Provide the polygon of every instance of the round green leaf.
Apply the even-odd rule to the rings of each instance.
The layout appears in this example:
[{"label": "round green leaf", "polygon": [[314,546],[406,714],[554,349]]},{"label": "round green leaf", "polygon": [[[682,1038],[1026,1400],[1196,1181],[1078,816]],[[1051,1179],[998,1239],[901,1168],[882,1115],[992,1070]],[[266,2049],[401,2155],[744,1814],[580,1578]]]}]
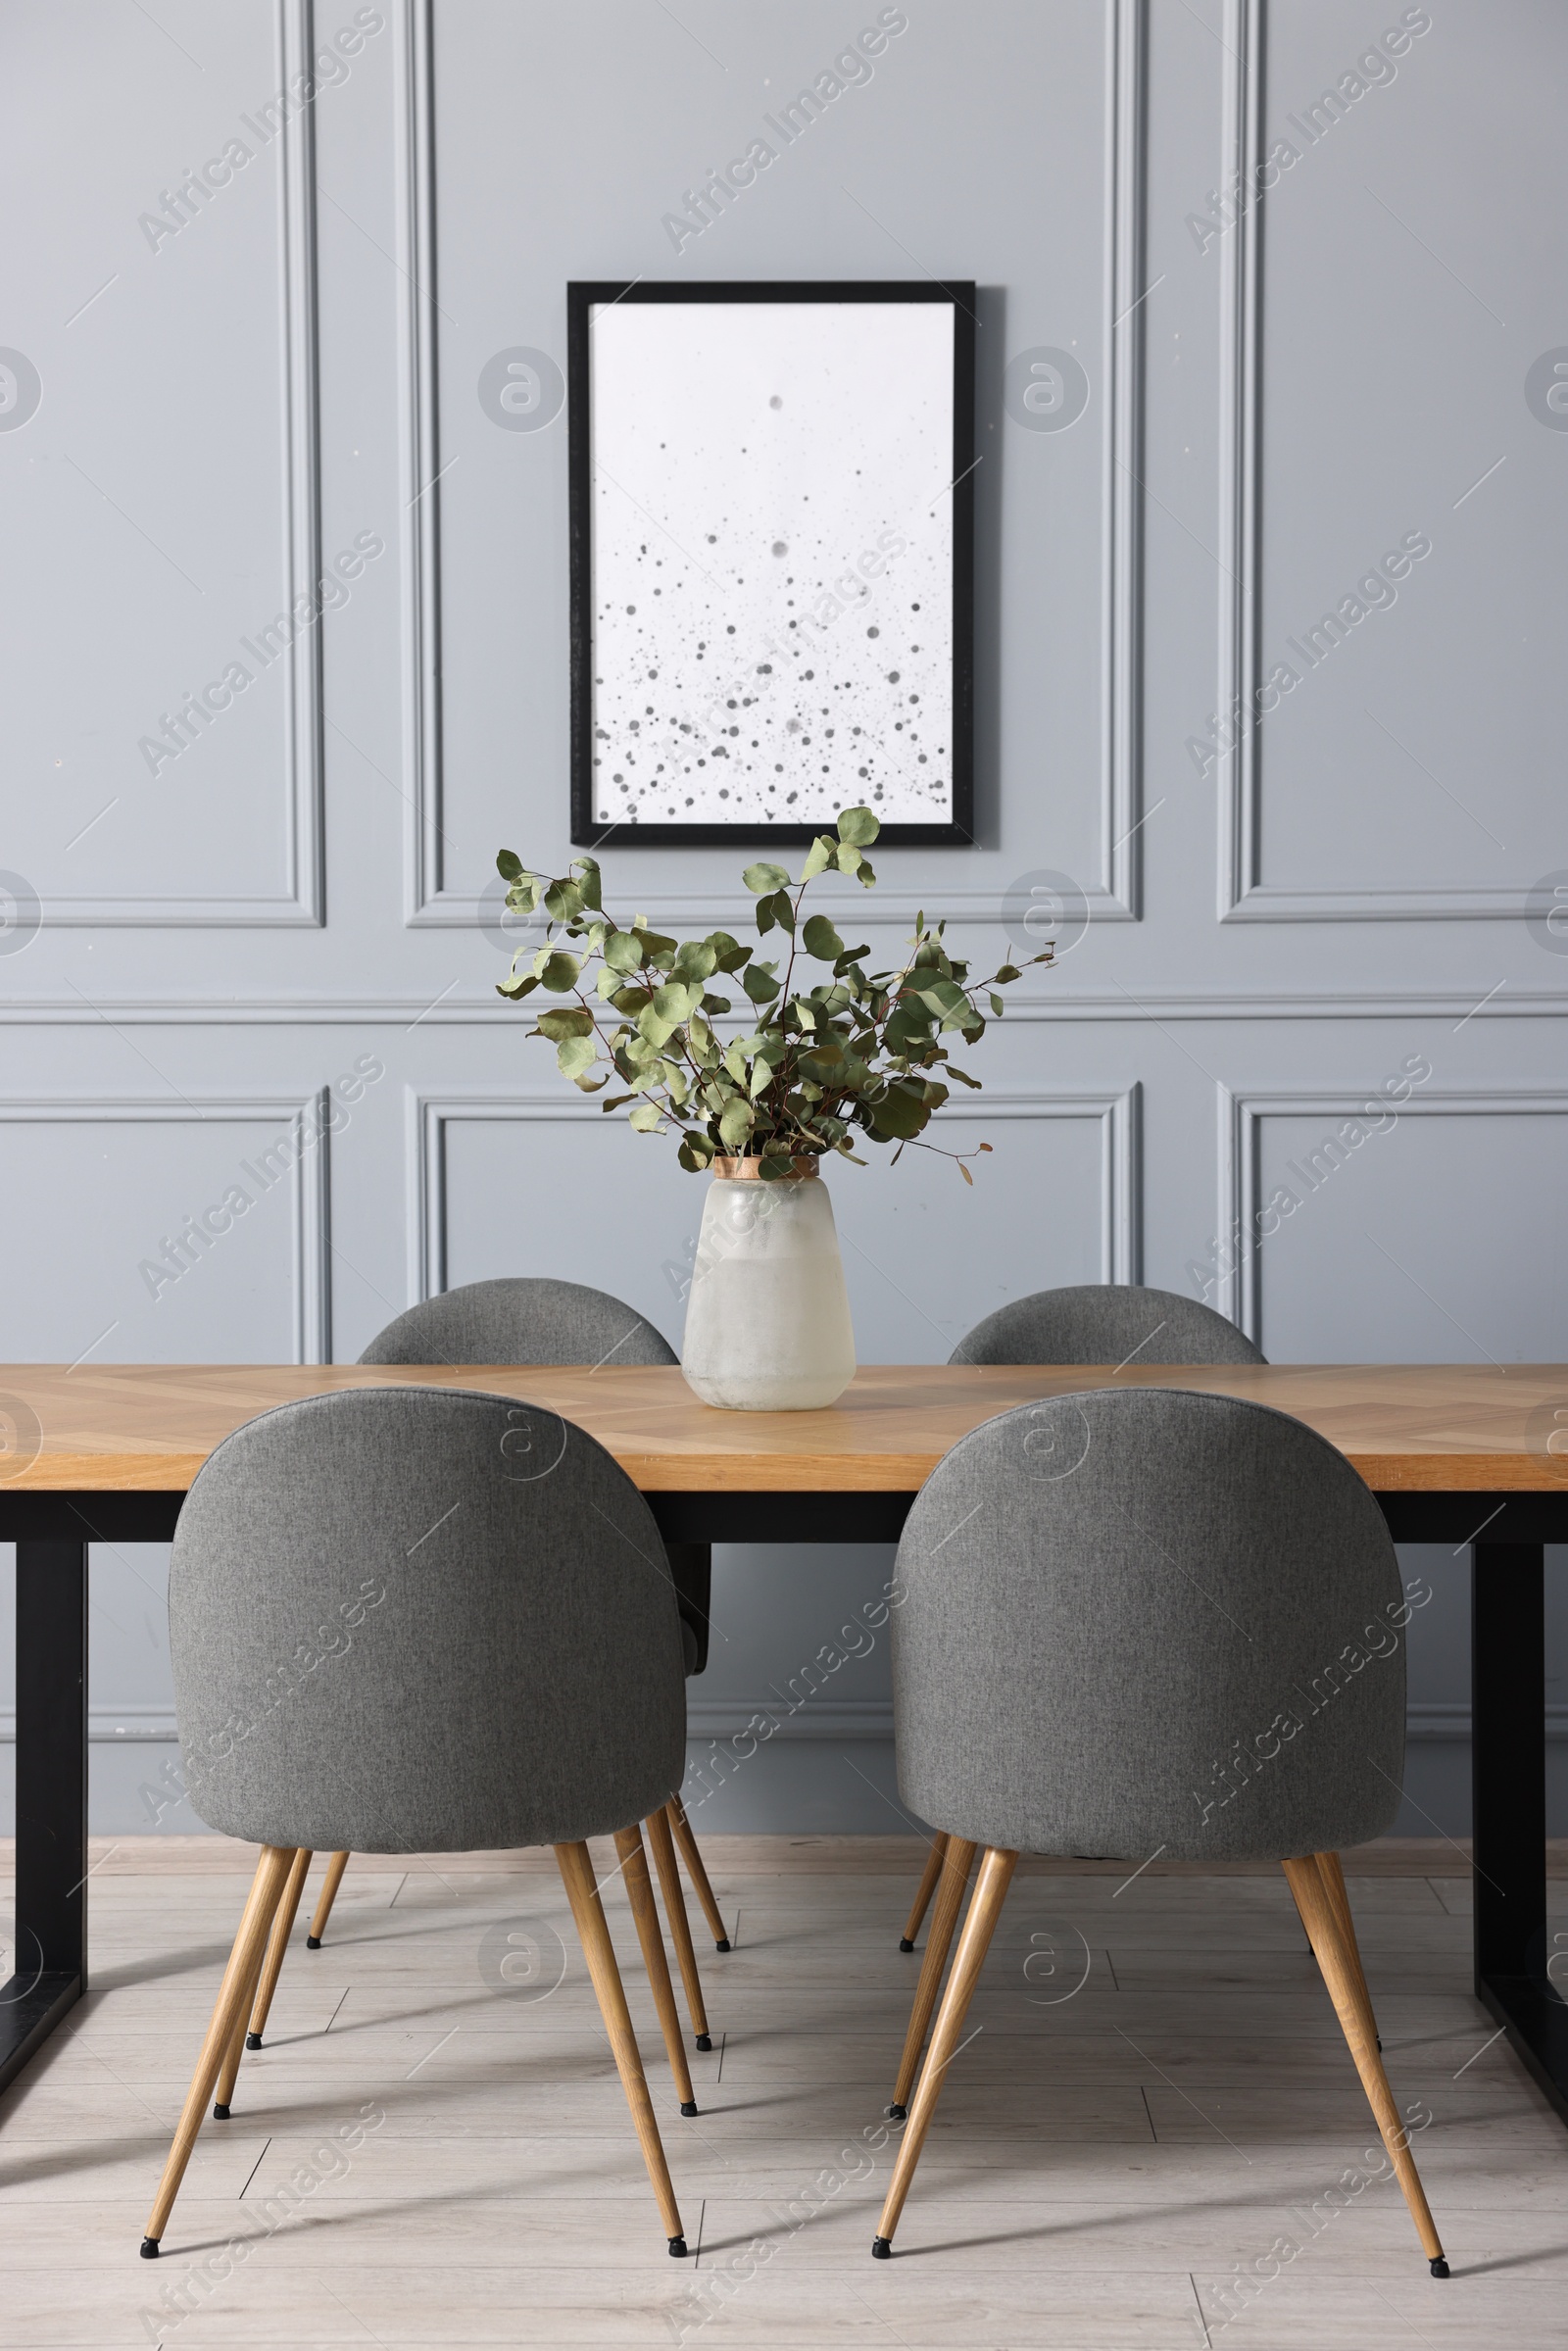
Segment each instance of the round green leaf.
[{"label": "round green leaf", "polygon": [[542,1034],[558,1043],[567,1039],[593,1036],[595,1026],[592,1015],[585,1009],[578,1007],[559,1007],[545,1010],[539,1016],[538,1025]]},{"label": "round green leaf", "polygon": [[837,820],[837,829],[841,841],[862,848],[875,842],[880,832],[879,822],[869,808],[860,806],[841,810]]},{"label": "round green leaf", "polygon": [[753,951],[750,946],[742,946],[732,935],[720,930],[709,935],[706,944],[713,950],[715,958],[714,968],[725,975],[736,971],[751,957]]},{"label": "round green leaf", "polygon": [[637,1029],[646,1046],[661,1053],[678,1025],[677,1021],[662,1018],[652,1004],[644,1006],[637,1016]]},{"label": "round green leaf", "polygon": [[895,1081],[874,1104],[871,1110],[871,1130],[880,1139],[911,1139],[919,1134],[929,1119],[930,1112],[922,1095]]},{"label": "round green leaf", "polygon": [[681,981],[703,983],[711,975],[717,964],[717,954],[711,942],[705,940],[693,940],[682,943],[676,956],[673,976]]},{"label": "round green leaf", "polygon": [[614,931],[606,937],[603,950],[604,959],[612,972],[629,977],[641,968],[644,958],[644,948],[642,935],[634,931]]},{"label": "round green leaf", "polygon": [[656,989],[652,1001],[654,1009],[662,1019],[677,1024],[685,1021],[700,1007],[703,992],[701,982],[672,980]]}]

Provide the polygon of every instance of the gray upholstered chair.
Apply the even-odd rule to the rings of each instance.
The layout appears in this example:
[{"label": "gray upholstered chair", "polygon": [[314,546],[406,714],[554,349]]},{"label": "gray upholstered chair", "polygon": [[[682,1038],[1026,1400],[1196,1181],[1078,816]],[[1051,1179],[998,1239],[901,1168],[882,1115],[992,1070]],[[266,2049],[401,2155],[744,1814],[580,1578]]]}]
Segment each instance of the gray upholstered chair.
[{"label": "gray upholstered chair", "polygon": [[686,1703],[676,1597],[649,1506],[611,1455],[570,1422],[504,1396],[428,1389],[363,1389],[304,1399],[260,1415],[222,1442],[197,1476],[178,1519],[169,1577],[171,1646],[183,1769],[197,1813],[216,1831],[261,1844],[263,1853],[141,2248],[155,2257],[210,2097],[226,2116],[272,1918],[311,1849],[393,1853],[554,1846],[672,2253],[687,2249],[586,1839],[613,1835],[683,2113],[697,2113],[638,1822],[658,1810],[684,1771]]},{"label": "gray upholstered chair", "polygon": [[[950,1355],[951,1365],[1118,1365],[1135,1378],[1139,1365],[1261,1364],[1267,1359],[1235,1324],[1200,1301],[1160,1290],[1130,1285],[1102,1284],[1067,1287],[1036,1293],[1008,1302],[975,1325]],[[947,1839],[935,1837],[899,1947],[910,1953],[943,1871]],[[942,1926],[950,1942],[956,1913],[933,1921],[933,1939]]]},{"label": "gray upholstered chair", "polygon": [[1160,1290],[1130,1285],[1104,1284],[1057,1288],[1011,1300],[976,1324],[949,1357],[952,1364],[1162,1365],[1200,1364],[1261,1364],[1267,1359],[1234,1323],[1198,1299]]},{"label": "gray upholstered chair", "polygon": [[[433,1297],[398,1316],[366,1348],[359,1361],[367,1365],[421,1364],[591,1366],[677,1365],[678,1357],[660,1332],[631,1306],[594,1288],[550,1278],[507,1277],[470,1284]],[[647,1826],[677,1953],[697,2047],[709,2051],[711,2042],[675,1854],[678,1847],[719,1952],[730,1950],[725,1925],[678,1792]],[[707,1662],[711,1553],[709,1545],[670,1544],[665,1547],[677,1590],[687,1675],[703,1672]],[[307,1855],[279,1909],[278,1927],[261,1981],[248,2045],[259,2046],[311,1855]],[[349,1856],[341,1851],[331,1854],[307,1937],[307,1948],[319,1949]]]},{"label": "gray upholstered chair", "polygon": [[1385,1834],[1398,1810],[1404,1754],[1405,1670],[1398,1628],[1408,1620],[1393,1546],[1378,1504],[1348,1462],[1318,1434],[1285,1415],[1242,1399],[1179,1391],[1120,1389],[1051,1397],[985,1422],[945,1455],[916,1498],[900,1543],[892,1649],[899,1779],[905,1803],[950,1836],[944,1882],[961,1885],[974,1850],[984,1850],[977,1885],[913,2099],[872,2251],[886,2257],[1018,1855],[1105,1854],[1136,1868],[1157,1855],[1203,1863],[1280,1860],[1435,2276],[1448,2273],[1383,2064],[1338,1859],[1339,1848]]}]

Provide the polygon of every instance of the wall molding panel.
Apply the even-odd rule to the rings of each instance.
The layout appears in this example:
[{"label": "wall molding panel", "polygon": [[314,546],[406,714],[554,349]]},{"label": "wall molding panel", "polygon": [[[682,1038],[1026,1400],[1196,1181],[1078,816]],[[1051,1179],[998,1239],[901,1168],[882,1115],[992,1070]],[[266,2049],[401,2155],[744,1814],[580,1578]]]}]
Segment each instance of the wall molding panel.
[{"label": "wall molding panel", "polygon": [[[1219,1144],[1218,1236],[1252,1234],[1261,1202],[1260,1133],[1262,1120],[1271,1115],[1320,1116],[1333,1121],[1359,1117],[1371,1089],[1305,1087],[1235,1091],[1222,1084],[1218,1088]],[[1465,1116],[1568,1115],[1568,1091],[1516,1088],[1490,1090],[1424,1090],[1397,1106],[1396,1119]],[[1217,1285],[1217,1309],[1235,1320],[1254,1345],[1260,1345],[1263,1244],[1259,1242]]]},{"label": "wall molding panel", "polygon": [[1123,1092],[992,1091],[945,1104],[932,1125],[945,1130],[955,1124],[1097,1118],[1101,1128],[1101,1280],[1107,1283],[1138,1283],[1142,1277],[1142,1086],[1137,1081]]},{"label": "wall molding panel", "polygon": [[[283,130],[280,235],[285,265],[285,295],[280,325],[284,345],[287,511],[285,574],[296,594],[314,590],[321,574],[319,446],[320,385],[318,332],[317,202],[315,104]],[[321,622],[319,618],[288,647],[286,677],[290,896],[298,911],[287,919],[317,927],[324,924],[324,778]],[[278,0],[278,41],[283,81],[307,69],[314,49],[314,0]]]},{"label": "wall molding panel", "polygon": [[1102,311],[1102,371],[1108,410],[1102,481],[1101,873],[1089,896],[1091,920],[1137,920],[1141,914],[1142,686],[1143,508],[1144,271],[1147,155],[1148,0],[1109,0],[1106,9],[1104,238],[1106,265]]},{"label": "wall molding panel", "polygon": [[882,1739],[891,1742],[894,1737],[893,1705],[887,1700],[810,1699],[791,1714],[775,1690],[765,1690],[752,1699],[707,1699],[700,1695],[701,1679],[687,1684],[687,1738],[689,1747],[703,1741],[721,1741],[742,1736],[757,1717],[774,1722],[774,1729],[760,1744],[771,1744],[776,1740]]},{"label": "wall molding panel", "polygon": [[[1261,675],[1263,242],[1266,197],[1241,210],[1231,230],[1221,306],[1219,666],[1216,709],[1222,722],[1253,710]],[[1219,918],[1226,923],[1481,919],[1523,920],[1537,876],[1512,884],[1358,885],[1307,890],[1262,881],[1263,723],[1244,728],[1219,762]],[[1264,84],[1269,0],[1226,0],[1223,40],[1226,53],[1220,187],[1256,187],[1258,168],[1265,162]]]},{"label": "wall molding panel", "polygon": [[[1141,692],[1143,582],[1143,273],[1146,163],[1147,0],[1105,0],[1101,364],[1106,409],[1102,475],[1099,872],[1083,891],[1092,922],[1138,920],[1141,901]],[[478,927],[480,900],[445,888],[442,860],[445,778],[441,699],[441,593],[437,199],[432,63],[434,0],[400,0],[397,59],[400,308],[400,441],[403,493],[403,760],[407,796],[405,924],[409,927]],[[642,896],[656,923],[710,928],[732,918],[733,901],[723,893]],[[880,890],[856,918],[873,929],[907,925],[926,901],[920,892]],[[942,902],[952,920],[1001,921],[1002,895],[993,889],[945,889]]]},{"label": "wall molding panel", "polygon": [[[293,1316],[293,1361],[302,1365],[331,1361],[329,1185],[328,1169],[330,1090],[324,1086],[300,1099],[268,1096],[183,1097],[176,1101],[84,1096],[0,1100],[0,1125],[105,1124],[169,1126],[274,1122],[290,1137],[294,1155],[289,1175],[291,1215],[291,1290]],[[310,1116],[319,1140],[309,1146],[302,1141],[305,1117]]]},{"label": "wall molding panel", "polygon": [[[407,1141],[410,1175],[409,1304],[416,1304],[446,1289],[447,1202],[445,1129],[450,1121],[489,1121],[527,1124],[576,1123],[606,1131],[598,1103],[592,1100],[489,1091],[426,1096],[411,1088],[407,1095]],[[987,1093],[983,1103],[948,1105],[937,1116],[942,1127],[965,1121],[1097,1119],[1101,1130],[1101,1279],[1134,1283],[1141,1278],[1141,1087],[1136,1083],[1120,1093]]]},{"label": "wall molding panel", "polygon": [[[43,926],[106,928],[320,928],[324,922],[324,802],[320,618],[295,636],[282,654],[283,738],[280,767],[283,795],[285,888],[275,896],[259,893],[214,898],[171,892],[144,896],[43,893]],[[280,159],[277,215],[280,283],[278,314],[282,458],[282,567],[286,605],[315,590],[320,576],[319,389],[318,331],[315,105],[285,121],[277,136]],[[314,43],[314,0],[273,0],[275,67],[280,86],[307,70]]]},{"label": "wall molding panel", "polygon": [[[1469,1741],[1471,1738],[1471,1708],[1467,1702],[1414,1702],[1407,1708],[1407,1739],[1412,1741],[1437,1742]],[[1548,1702],[1545,1707],[1545,1739],[1552,1743],[1568,1742],[1568,1705]]]},{"label": "wall molding panel", "polygon": [[[1248,208],[1235,221],[1221,293],[1219,461],[1221,560],[1218,625],[1219,667],[1216,709],[1220,718],[1250,706],[1258,671],[1259,378],[1258,222],[1255,209]],[[1225,53],[1220,186],[1231,185],[1230,173],[1247,171],[1261,155],[1263,0],[1226,0],[1222,39]],[[1258,767],[1256,731],[1250,731],[1220,759],[1220,920],[1231,920],[1255,886],[1258,850],[1256,831]]]},{"label": "wall molding panel", "polygon": [[[777,1728],[764,1744],[779,1739],[879,1739],[894,1741],[894,1707],[888,1699],[862,1702],[810,1700],[793,1717],[782,1716],[777,1691],[767,1690],[751,1699],[707,1700],[688,1697],[688,1742],[728,1740],[745,1735],[757,1716],[775,1719]],[[1410,1742],[1468,1742],[1471,1737],[1471,1710],[1467,1703],[1414,1703],[1407,1708],[1406,1738]],[[1548,1743],[1568,1742],[1568,1705],[1547,1704],[1545,1734]],[[700,1683],[687,1686],[699,1690]]]},{"label": "wall molding panel", "polygon": [[[1246,992],[1191,993],[1146,987],[1135,997],[1130,992],[1007,999],[1006,1023],[1208,1021],[1258,1023],[1330,1020],[1440,1020],[1462,1027],[1472,1019],[1561,1018],[1568,1014],[1568,994],[1521,991],[1483,999],[1445,990],[1389,992],[1366,990],[1353,995]],[[511,1025],[520,1017],[515,1007],[497,998],[447,998],[434,1004],[410,997],[368,999],[323,996],[220,1002],[214,1000],[111,1000],[108,1013],[80,998],[0,1002],[0,1027],[95,1027],[111,1016],[116,1026],[203,1027],[330,1026],[395,1028]]]},{"label": "wall molding panel", "polygon": [[[88,1738],[91,1743],[125,1746],[161,1743],[177,1744],[177,1728],[172,1706],[136,1703],[119,1706],[99,1705],[89,1707]],[[16,1708],[0,1708],[0,1744],[16,1743]]]},{"label": "wall molding panel", "polygon": [[402,758],[407,807],[405,841],[406,925],[445,921],[477,927],[478,899],[462,900],[442,913],[442,834],[443,759],[441,695],[440,489],[433,95],[433,0],[400,0],[394,27],[395,169],[398,202],[399,462],[402,496],[400,644]]},{"label": "wall molding panel", "polygon": [[[701,1682],[688,1686],[688,1742],[721,1741],[744,1735],[755,1718],[773,1719],[777,1727],[767,1740],[894,1739],[894,1713],[891,1701],[809,1700],[793,1715],[782,1714],[777,1691],[765,1690],[752,1699],[709,1699],[690,1693],[701,1689]],[[165,1705],[93,1706],[89,1714],[89,1739],[92,1743],[122,1746],[177,1743],[177,1730],[172,1710]],[[1468,1703],[1415,1702],[1407,1710],[1407,1739],[1413,1742],[1468,1742],[1472,1734]],[[1547,1704],[1545,1734],[1549,1743],[1568,1742],[1568,1706]],[[0,1744],[15,1743],[16,1709],[0,1707]]]}]

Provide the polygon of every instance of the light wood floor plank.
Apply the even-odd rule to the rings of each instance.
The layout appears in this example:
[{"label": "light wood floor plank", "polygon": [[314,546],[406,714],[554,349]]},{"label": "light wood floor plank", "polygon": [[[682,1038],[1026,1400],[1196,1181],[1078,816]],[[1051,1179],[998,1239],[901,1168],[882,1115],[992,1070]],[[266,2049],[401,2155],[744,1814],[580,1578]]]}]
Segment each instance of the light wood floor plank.
[{"label": "light wood floor plank", "polygon": [[[700,1959],[716,2046],[691,2058],[698,2118],[679,2117],[611,1845],[593,1848],[694,2259],[670,2262],[550,1855],[353,1863],[321,1952],[291,1945],[262,2049],[244,2057],[231,2124],[205,2127],[159,2265],[136,2260],[141,2226],[244,1898],[255,1852],[220,1839],[135,1840],[94,1855],[94,1991],[0,2105],[0,2351],[114,2351],[160,2336],[176,2351],[528,2344],[854,2351],[1131,2351],[1136,2345],[1216,2351],[1418,2351],[1423,2343],[1522,2351],[1568,2342],[1568,2135],[1472,1995],[1463,1861],[1429,1844],[1348,1857],[1350,1891],[1390,2069],[1455,2275],[1430,2281],[1397,2192],[1379,2180],[1336,2213],[1325,2194],[1376,2147],[1371,2118],[1279,1874],[1026,1866],[1019,1875],[889,2264],[872,2264],[868,2245],[896,2142],[882,2119],[919,1964],[895,1947],[923,1847],[918,1839],[703,1839],[736,1950]],[[566,1972],[544,2000],[501,1990],[483,1953],[519,1923],[561,1937]],[[378,2118],[350,2161],[332,2158],[332,2137],[365,2107]],[[1281,2241],[1296,2249],[1255,2293],[1236,2286]]]}]

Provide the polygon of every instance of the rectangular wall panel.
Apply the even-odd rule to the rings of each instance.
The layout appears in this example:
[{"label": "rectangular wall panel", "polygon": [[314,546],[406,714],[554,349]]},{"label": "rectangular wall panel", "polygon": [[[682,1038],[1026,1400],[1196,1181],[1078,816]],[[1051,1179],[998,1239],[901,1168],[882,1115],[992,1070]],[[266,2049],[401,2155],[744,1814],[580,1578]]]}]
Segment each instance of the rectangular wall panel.
[{"label": "rectangular wall panel", "polygon": [[12,1235],[48,1230],[51,1247],[16,1252],[6,1271],[9,1351],[14,1360],[173,1361],[318,1361],[326,1359],[326,1145],[318,1140],[319,1099],[310,1102],[0,1102],[0,1187],[15,1213]]},{"label": "rectangular wall panel", "polygon": [[[10,1238],[5,1279],[8,1356],[14,1360],[105,1362],[321,1361],[328,1357],[326,1145],[308,1142],[325,1115],[319,1093],[306,1102],[211,1099],[0,1102],[0,1184]],[[89,1676],[96,1830],[193,1833],[203,1826],[163,1772],[175,1755],[167,1618],[167,1545],[92,1543]],[[14,1550],[5,1544],[0,1584],[0,1689],[9,1693],[14,1675]],[[0,1788],[8,1787],[15,1717],[8,1697],[0,1702]],[[19,1443],[14,1401],[0,1394],[8,1448]]]},{"label": "rectangular wall panel", "polygon": [[[1546,651],[1568,612],[1560,563],[1562,421],[1551,403],[1566,248],[1560,212],[1536,196],[1568,65],[1568,20],[1550,10],[1405,11],[1381,41],[1356,0],[1233,0],[1226,19],[1233,226],[1223,199],[1189,220],[1226,276],[1227,554],[1221,677],[1222,911],[1237,920],[1520,917],[1542,876],[1562,863],[1561,831],[1534,779],[1554,761],[1562,728],[1561,689]],[[1532,71],[1501,73],[1499,42],[1528,44]]]},{"label": "rectangular wall panel", "polygon": [[[565,562],[564,281],[568,278],[863,278],[936,271],[979,273],[980,451],[976,470],[979,844],[950,880],[948,906],[993,916],[1018,876],[1063,866],[1096,917],[1126,920],[1137,893],[1138,428],[1144,11],[1132,0],[1045,12],[1039,41],[1019,40],[1022,20],[947,11],[898,23],[871,60],[844,65],[846,25],[824,0],[724,19],[724,68],[705,67],[688,30],[626,0],[563,13],[539,0],[457,9],[410,0],[399,112],[404,175],[405,771],[410,783],[410,919],[470,924],[503,841],[527,857],[565,838],[567,760]],[[928,160],[948,136],[951,91],[984,83],[989,123],[983,220],[961,220]],[[651,910],[719,906],[734,882],[724,852],[637,854]],[[753,140],[775,159],[694,233],[688,189],[716,154]],[[608,42],[634,86],[658,86],[659,105],[625,109],[607,147],[596,80]],[[500,81],[517,93],[510,137],[496,146],[463,135]],[[570,227],[545,245],[531,227],[572,186]],[[862,920],[905,919],[915,904],[895,885]],[[1073,220],[1044,267],[1037,222]],[[808,85],[800,131],[774,115]],[[1003,404],[1027,427],[1011,435],[1004,491]],[[516,256],[502,279],[490,265],[497,238]],[[1040,566],[1032,553],[1048,537],[1059,560]],[[836,85],[832,113],[808,88]]]},{"label": "rectangular wall panel", "polygon": [[[8,382],[0,425],[38,403],[5,442],[8,555],[0,589],[4,640],[25,693],[12,694],[6,855],[55,925],[314,924],[320,918],[319,624],[313,113],[286,95],[309,55],[310,0],[255,1],[189,26],[202,60],[143,12],[64,7],[19,11],[8,29],[7,166],[28,225],[9,264]],[[76,167],[62,187],[60,127],[41,98],[70,90]]]},{"label": "rectangular wall panel", "polygon": [[1271,1358],[1287,1361],[1551,1361],[1562,1353],[1562,1295],[1568,1271],[1559,1208],[1568,1175],[1568,1094],[1421,1091],[1378,1124],[1367,1112],[1367,1095],[1298,1092],[1236,1097],[1232,1102],[1234,1205],[1223,1228],[1244,1236],[1240,1281],[1244,1325]]},{"label": "rectangular wall panel", "polygon": [[[1058,1284],[1128,1278],[1137,1254],[1137,1095],[1078,1099],[987,1094],[983,1106],[945,1112],[930,1130],[931,1150],[909,1147],[901,1166],[827,1164],[860,1362],[943,1361],[969,1328],[1008,1298]],[[498,1097],[411,1102],[414,1185],[424,1205],[415,1274],[418,1296],[502,1274],[534,1273],[580,1281],[625,1298],[678,1346],[708,1180],[681,1172],[668,1142],[638,1135],[590,1103]],[[951,1153],[967,1153],[976,1173],[966,1186]]]}]

